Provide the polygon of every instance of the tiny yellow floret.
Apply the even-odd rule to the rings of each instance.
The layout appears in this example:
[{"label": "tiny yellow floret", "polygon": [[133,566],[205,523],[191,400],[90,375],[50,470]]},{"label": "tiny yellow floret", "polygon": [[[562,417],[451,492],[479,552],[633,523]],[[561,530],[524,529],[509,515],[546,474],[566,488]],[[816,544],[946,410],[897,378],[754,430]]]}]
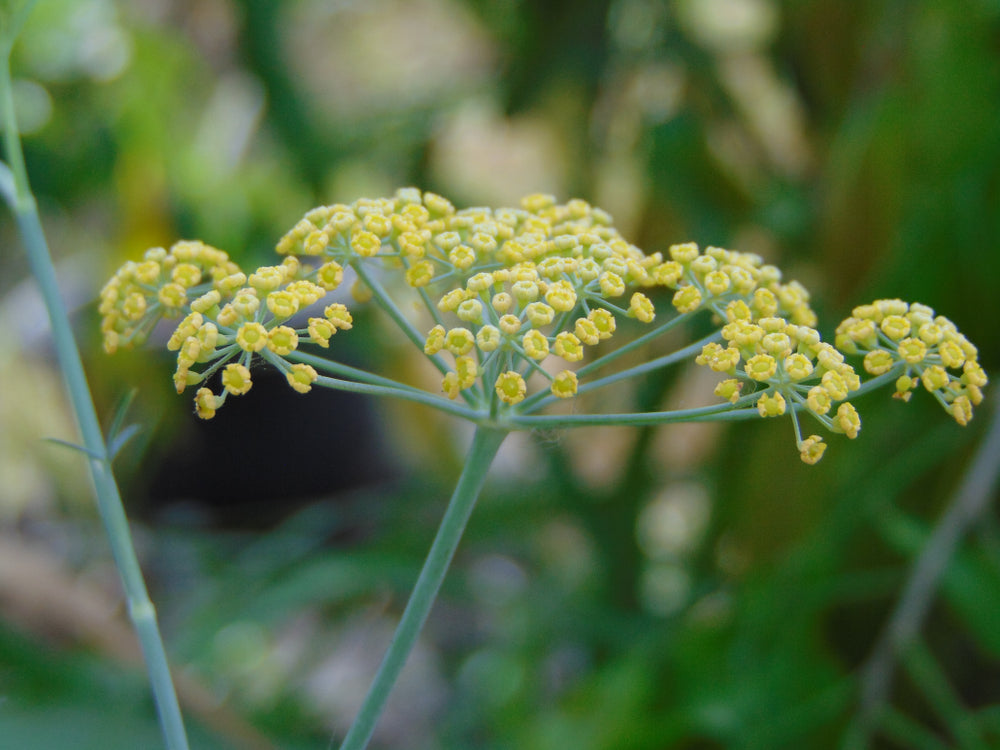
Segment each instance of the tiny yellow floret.
[{"label": "tiny yellow floret", "polygon": [[772,356],[765,354],[757,354],[746,361],[744,368],[746,375],[751,378],[758,381],[765,381],[773,377],[777,369],[777,362]]},{"label": "tiny yellow floret", "polygon": [[347,307],[341,303],[333,303],[325,308],[324,315],[335,327],[341,330],[350,330],[353,326],[353,319]]},{"label": "tiny yellow floret", "polygon": [[469,353],[475,344],[475,338],[472,332],[468,329],[461,327],[457,327],[449,330],[446,335],[443,347],[456,356],[464,355]]},{"label": "tiny yellow floret", "polygon": [[551,384],[550,389],[553,394],[560,398],[568,398],[576,395],[578,388],[578,379],[576,373],[570,370],[562,370],[556,375]]},{"label": "tiny yellow floret", "polygon": [[848,438],[853,439],[857,437],[861,427],[861,421],[858,413],[852,404],[846,402],[839,405],[834,423],[836,427],[840,429]]},{"label": "tiny yellow floret", "polygon": [[815,465],[822,457],[826,449],[826,445],[823,441],[822,437],[817,435],[811,435],[799,443],[800,456],[802,461],[810,465]]},{"label": "tiny yellow floret", "polygon": [[445,347],[446,333],[446,329],[441,325],[435,325],[428,333],[425,341],[424,350],[425,354],[432,356],[440,352]]},{"label": "tiny yellow floret", "polygon": [[635,292],[631,298],[627,314],[643,323],[651,323],[655,318],[655,311],[652,301],[645,295],[640,292]]},{"label": "tiny yellow floret", "polygon": [[280,356],[286,356],[296,349],[298,344],[298,336],[295,330],[287,326],[278,326],[269,332],[268,346],[269,350]]},{"label": "tiny yellow floret", "polygon": [[522,376],[518,373],[514,371],[507,371],[498,376],[495,385],[495,390],[500,400],[511,405],[516,404],[524,399],[526,392],[526,384]]},{"label": "tiny yellow floret", "polygon": [[216,396],[209,388],[202,388],[197,391],[195,399],[195,409],[198,417],[205,420],[212,419],[215,415],[217,409],[221,407],[223,400],[220,396]]},{"label": "tiny yellow floret", "polygon": [[869,374],[876,375],[881,375],[891,370],[894,363],[892,355],[888,352],[884,350],[874,350],[866,354],[864,360],[864,365],[865,369]]},{"label": "tiny yellow floret", "polygon": [[341,283],[343,279],[343,269],[341,265],[334,261],[330,261],[320,266],[317,270],[316,279],[317,284],[325,290],[330,291],[335,290]]},{"label": "tiny yellow floret", "polygon": [[742,389],[743,383],[735,378],[729,378],[719,383],[714,390],[714,394],[719,397],[727,400],[734,404],[736,403],[740,395]]},{"label": "tiny yellow floret", "polygon": [[758,411],[761,417],[773,417],[783,415],[786,409],[786,401],[780,392],[774,392],[773,394],[765,393],[758,399],[757,404]]},{"label": "tiny yellow floret", "polygon": [[702,300],[702,295],[698,288],[692,285],[681,287],[674,295],[672,301],[675,308],[682,313],[690,313],[695,311],[700,307]]},{"label": "tiny yellow floret", "polygon": [[255,322],[249,322],[244,324],[238,329],[236,339],[237,343],[244,351],[251,352],[259,352],[267,346],[268,342],[268,333],[266,328],[262,324]]},{"label": "tiny yellow floret", "polygon": [[239,363],[231,363],[224,368],[221,378],[222,384],[227,391],[234,395],[242,395],[248,392],[252,386],[252,382],[249,370],[243,365]]},{"label": "tiny yellow floret", "polygon": [[522,346],[527,356],[536,360],[542,360],[549,354],[549,345],[546,336],[536,329],[531,329],[522,337]]},{"label": "tiny yellow floret", "polygon": [[324,348],[328,348],[330,340],[338,329],[327,319],[313,317],[308,319],[308,330],[310,341]]},{"label": "tiny yellow floret", "polygon": [[286,375],[286,380],[293,389],[300,393],[306,393],[310,391],[313,383],[318,379],[318,374],[314,368],[307,364],[301,363],[295,363],[291,368]]},{"label": "tiny yellow floret", "polygon": [[556,336],[553,348],[555,354],[561,358],[569,362],[578,362],[584,357],[584,351],[583,344],[577,336],[570,332],[561,332]]},{"label": "tiny yellow floret", "polygon": [[279,319],[286,319],[294,315],[299,310],[299,301],[297,297],[286,289],[282,291],[273,291],[268,294],[265,301],[268,308],[273,315]]},{"label": "tiny yellow floret", "polygon": [[351,248],[359,257],[368,258],[377,255],[381,248],[382,242],[381,238],[376,234],[372,232],[363,230],[354,232],[351,236],[350,243]]}]

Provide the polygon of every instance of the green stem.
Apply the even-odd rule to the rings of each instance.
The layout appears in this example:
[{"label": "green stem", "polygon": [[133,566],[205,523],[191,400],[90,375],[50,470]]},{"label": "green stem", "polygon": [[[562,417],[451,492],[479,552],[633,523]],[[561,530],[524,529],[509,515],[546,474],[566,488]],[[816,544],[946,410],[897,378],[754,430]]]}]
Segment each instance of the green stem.
[{"label": "green stem", "polygon": [[478,426],[475,433],[465,465],[421,572],[389,647],[360,711],[341,745],[339,750],[362,750],[367,746],[386,701],[427,618],[484,483],[488,470],[507,432]]},{"label": "green stem", "polygon": [[624,355],[663,335],[689,318],[689,314],[681,314],[671,319],[665,323],[623,345],[618,348],[580,368],[577,373],[581,378],[609,364]]},{"label": "green stem", "polygon": [[[89,461],[99,512],[126,595],[129,614],[138,636],[145,659],[162,730],[169,750],[186,750],[188,745],[184,727],[153,605],[150,601],[132,541],[127,520],[81,360],[64,303],[59,292],[55,271],[27,177],[13,106],[9,58],[7,54],[0,56],[0,103],[3,111],[5,147],[15,194],[12,206],[31,269],[39,287],[49,315],[55,349]],[[8,40],[3,51],[10,53]]]},{"label": "green stem", "polygon": [[680,410],[640,413],[546,415],[512,415],[503,420],[504,426],[511,430],[524,429],[549,429],[609,425],[618,425],[641,426],[696,421],[735,421],[761,418],[756,408],[735,408],[733,404],[726,403],[716,405]]},{"label": "green stem", "polygon": [[[387,379],[381,379],[393,385],[383,385],[342,379],[319,375],[314,385],[348,392],[376,396],[386,396],[429,406],[445,413],[460,417],[477,424],[483,421],[487,415],[461,405],[443,397],[434,395]],[[290,367],[284,359],[264,349],[260,355],[284,374]],[[325,367],[329,360],[293,352],[289,358],[321,368]]]},{"label": "green stem", "polygon": [[[627,369],[584,384],[578,387],[577,396],[587,392],[619,382],[657,369],[664,368],[685,360],[694,355],[700,353],[704,345],[720,337],[717,332],[670,354],[662,356]],[[537,411],[559,400],[555,395],[549,393],[541,392],[525,401],[522,411],[526,413]]]},{"label": "green stem", "polygon": [[[384,309],[407,337],[419,350],[423,351],[425,339],[395,304],[388,293],[373,275],[365,267],[362,259],[351,264],[359,277],[372,292],[378,305]],[[428,356],[431,361],[440,372],[444,373],[448,372],[448,367],[439,356]]]}]

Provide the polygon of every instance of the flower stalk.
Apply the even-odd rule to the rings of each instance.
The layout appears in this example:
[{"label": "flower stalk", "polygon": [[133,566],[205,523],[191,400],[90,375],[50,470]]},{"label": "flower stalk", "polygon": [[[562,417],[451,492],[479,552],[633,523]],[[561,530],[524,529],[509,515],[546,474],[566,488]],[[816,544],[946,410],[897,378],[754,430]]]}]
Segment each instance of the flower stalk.
[{"label": "flower stalk", "polygon": [[463,469],[417,581],[387,651],[361,708],[339,750],[363,750],[367,745],[390,692],[405,664],[432,607],[484,483],[490,466],[508,432],[481,426],[475,432]]},{"label": "flower stalk", "polygon": [[13,40],[33,2],[22,6],[15,22],[0,31],[0,107],[3,119],[5,152],[9,166],[0,163],[0,183],[15,218],[32,273],[40,290],[50,321],[54,347],[82,440],[82,452],[87,456],[99,513],[125,593],[129,615],[141,645],[167,750],[188,750],[187,738],[154,608],[145,585],[112,467],[112,458],[106,446],[65,305],[59,292],[56,274],[27,175],[14,108],[10,67],[10,53]]}]

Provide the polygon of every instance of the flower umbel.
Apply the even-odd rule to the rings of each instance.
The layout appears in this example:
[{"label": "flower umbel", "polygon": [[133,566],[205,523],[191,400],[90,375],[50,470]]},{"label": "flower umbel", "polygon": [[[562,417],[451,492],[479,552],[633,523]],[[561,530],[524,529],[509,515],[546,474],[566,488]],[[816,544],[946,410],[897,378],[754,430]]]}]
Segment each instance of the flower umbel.
[{"label": "flower umbel", "polygon": [[921,384],[959,424],[965,426],[973,417],[973,407],[981,403],[988,378],[978,362],[978,350],[947,317],[935,314],[934,310],[922,304],[910,304],[897,299],[884,299],[854,308],[852,316],[844,320],[837,328],[836,344],[846,353],[864,355],[864,368],[871,375],[895,378],[895,398],[908,402],[916,385]]},{"label": "flower umbel", "polygon": [[[594,373],[703,311],[720,321],[718,331],[701,346],[695,362],[725,376],[715,391],[723,403],[698,411],[698,419],[791,417],[802,461],[816,463],[827,447],[819,436],[802,437],[798,418],[805,413],[831,432],[857,438],[862,420],[847,398],[862,387],[861,378],[843,355],[864,355],[864,373],[895,380],[895,396],[906,401],[919,382],[962,424],[967,423],[987,381],[973,347],[949,320],[920,305],[885,299],[860,307],[837,328],[836,348],[820,339],[807,290],[756,255],[690,243],[674,244],[664,253],[645,253],[621,237],[607,213],[579,199],[560,204],[551,195],[530,195],[517,208],[456,208],[444,197],[407,187],[390,197],[312,208],[276,245],[284,261],[245,273],[222,251],[193,240],[147,251],[140,262],[125,263],[102,290],[100,307],[106,351],[142,343],[160,318],[178,318],[167,347],[178,354],[174,382],[179,393],[196,384],[197,414],[210,419],[228,396],[248,393],[252,363],[260,358],[283,371],[291,388],[306,394],[315,384],[390,394],[428,404],[479,423],[520,430],[538,424],[561,426],[590,423],[587,416],[536,415],[547,406],[681,360],[680,353],[625,367],[596,379]],[[340,287],[348,271],[356,277],[350,294],[358,304],[372,297],[440,373],[441,392],[430,393],[302,352],[303,343],[330,350],[338,332],[353,329],[353,315],[345,302],[323,300]],[[658,421],[688,418],[685,412],[658,412]],[[644,417],[623,413],[611,417],[624,425]],[[218,376],[222,392],[216,397],[208,383]],[[410,320],[408,297],[422,313]],[[317,366],[343,378],[319,377]]]}]

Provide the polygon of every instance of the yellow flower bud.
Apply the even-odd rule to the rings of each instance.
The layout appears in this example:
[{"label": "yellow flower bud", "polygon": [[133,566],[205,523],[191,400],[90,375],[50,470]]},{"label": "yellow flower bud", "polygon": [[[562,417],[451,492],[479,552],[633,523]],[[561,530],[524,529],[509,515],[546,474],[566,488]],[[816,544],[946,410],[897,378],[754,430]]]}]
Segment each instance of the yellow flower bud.
[{"label": "yellow flower bud", "polygon": [[765,354],[757,354],[745,362],[744,370],[748,377],[758,381],[765,381],[772,377],[775,373],[777,369],[777,362],[772,356]]},{"label": "yellow flower bud", "polygon": [[310,391],[313,383],[318,379],[318,374],[314,368],[309,365],[302,363],[298,363],[293,365],[286,375],[286,380],[293,389],[300,393],[306,393]]},{"label": "yellow flower bud", "polygon": [[425,354],[432,356],[441,351],[445,347],[446,331],[442,325],[436,325],[429,331],[425,341],[424,350]]},{"label": "yellow flower bud", "polygon": [[341,283],[343,279],[343,269],[341,265],[334,261],[330,261],[317,268],[316,282],[325,290],[331,291],[336,289]]},{"label": "yellow flower bud", "polygon": [[244,351],[253,352],[260,352],[268,343],[268,333],[266,328],[262,324],[255,322],[249,322],[244,324],[238,329],[236,339],[237,343]]},{"label": "yellow flower bud", "polygon": [[605,297],[617,297],[623,295],[625,291],[625,284],[622,278],[618,274],[608,271],[606,271],[600,275],[598,280],[602,293]]},{"label": "yellow flower bud", "polygon": [[481,302],[477,299],[468,299],[459,304],[457,311],[457,315],[463,322],[474,323],[481,322],[483,313],[483,307]]},{"label": "yellow flower bud", "polygon": [[898,342],[909,334],[911,326],[909,320],[901,315],[889,315],[882,320],[880,327],[883,332],[892,340]]},{"label": "yellow flower bud", "polygon": [[446,335],[444,343],[444,347],[455,356],[464,355],[471,351],[475,343],[475,338],[471,331],[462,327],[457,327],[449,330]]},{"label": "yellow flower bud", "polygon": [[273,266],[265,266],[259,268],[249,277],[248,282],[251,287],[259,292],[269,292],[278,289],[285,281],[285,274],[279,267]]},{"label": "yellow flower bud", "polygon": [[864,362],[865,369],[869,374],[876,375],[881,375],[891,370],[893,366],[894,362],[891,354],[884,350],[874,350],[865,355]]},{"label": "yellow flower bud", "polygon": [[278,319],[285,319],[290,317],[296,313],[299,308],[299,301],[295,295],[287,291],[271,291],[266,298],[266,304],[271,313]]},{"label": "yellow flower bud", "polygon": [[757,404],[758,411],[761,417],[773,417],[783,415],[786,409],[786,403],[781,393],[776,392],[772,394],[765,393],[758,399]]},{"label": "yellow flower bud", "polygon": [[679,263],[686,264],[690,263],[698,257],[699,251],[697,244],[693,243],[684,243],[670,246],[669,253],[672,259]]},{"label": "yellow flower bud", "polygon": [[856,438],[860,430],[861,426],[860,416],[851,403],[845,402],[839,406],[834,422],[834,426],[845,434],[850,439]]},{"label": "yellow flower bud", "polygon": [[692,285],[688,285],[680,288],[674,295],[672,302],[675,308],[682,313],[688,313],[696,311],[702,303],[702,295],[698,288]]},{"label": "yellow flower bud", "polygon": [[495,385],[495,391],[500,400],[509,404],[516,404],[523,400],[526,393],[526,383],[520,374],[514,371],[508,371],[501,374],[497,379]]},{"label": "yellow flower bud", "polygon": [[195,399],[195,405],[196,413],[199,418],[207,420],[214,417],[217,409],[221,407],[223,400],[221,397],[217,396],[208,388],[202,388],[197,391]]},{"label": "yellow flower bud", "polygon": [[786,357],[783,362],[783,369],[793,381],[803,380],[811,375],[813,371],[813,365],[809,358],[799,352]]},{"label": "yellow flower bud", "polygon": [[187,295],[184,287],[176,282],[171,282],[163,286],[159,291],[157,297],[161,304],[169,310],[176,310],[182,307],[187,301]]},{"label": "yellow flower bud", "polygon": [[535,329],[531,329],[522,337],[522,346],[526,354],[531,358],[537,360],[542,360],[549,354],[549,347],[547,338],[539,331]]},{"label": "yellow flower bud", "polygon": [[719,383],[714,390],[714,394],[719,397],[730,401],[735,404],[739,397],[742,389],[743,383],[735,378],[730,378]]},{"label": "yellow flower bud", "polygon": [[949,384],[949,377],[945,369],[938,365],[934,365],[924,370],[921,374],[921,379],[926,390],[931,391],[943,389]]},{"label": "yellow flower bud", "polygon": [[800,456],[802,461],[810,465],[816,464],[822,457],[826,449],[826,445],[821,437],[817,435],[812,435],[799,443]]},{"label": "yellow flower bud", "polygon": [[249,370],[244,365],[237,363],[231,363],[225,367],[222,373],[221,380],[222,384],[227,391],[234,395],[242,395],[248,392],[252,386],[252,382]]},{"label": "yellow flower bud", "polygon": [[294,329],[287,326],[278,326],[269,332],[268,346],[269,350],[280,356],[286,356],[297,348],[298,340],[298,336]]},{"label": "yellow flower bud", "polygon": [[508,314],[500,317],[499,322],[500,331],[508,335],[516,335],[522,329],[522,321],[515,315]]},{"label": "yellow flower bud", "polygon": [[483,325],[476,334],[476,343],[480,350],[486,353],[494,351],[499,347],[501,338],[499,329],[492,325]]},{"label": "yellow flower bud", "polygon": [[350,312],[344,304],[340,303],[333,303],[325,308],[324,315],[336,328],[343,330],[350,330],[353,326],[353,319]]},{"label": "yellow flower bud", "polygon": [[600,340],[606,340],[611,338],[616,329],[616,321],[614,315],[608,310],[604,308],[595,308],[588,313],[587,318],[593,324],[597,331]]},{"label": "yellow flower bud", "polygon": [[644,323],[651,323],[655,317],[655,312],[653,304],[645,295],[639,292],[635,292],[631,298],[627,314],[631,317],[635,318]]},{"label": "yellow flower bud", "polygon": [[362,258],[373,257],[378,254],[381,248],[382,242],[381,238],[376,234],[372,232],[362,230],[356,231],[351,235],[350,246],[353,252]]},{"label": "yellow flower bud", "polygon": [[577,393],[578,387],[578,380],[575,372],[568,370],[562,370],[556,375],[551,384],[550,389],[553,394],[560,398],[568,398],[573,396]]}]

